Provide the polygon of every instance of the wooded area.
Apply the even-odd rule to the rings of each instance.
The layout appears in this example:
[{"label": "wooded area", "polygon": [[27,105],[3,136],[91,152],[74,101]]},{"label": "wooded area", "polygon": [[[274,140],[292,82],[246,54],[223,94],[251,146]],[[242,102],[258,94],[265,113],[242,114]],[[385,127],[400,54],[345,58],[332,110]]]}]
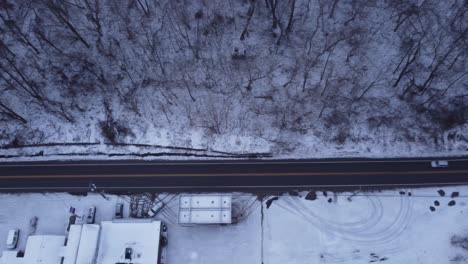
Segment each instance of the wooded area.
[{"label": "wooded area", "polygon": [[231,150],[233,145],[258,144],[276,154],[300,153],[303,157],[325,149],[354,152],[358,155],[372,155],[407,146],[406,152],[414,146],[448,153],[468,150],[468,0],[438,1],[434,0],[260,0],[190,1],[186,0],[0,0],[0,146],[55,142],[162,143],[183,147],[210,147],[213,141],[235,138],[235,142],[221,151]]}]

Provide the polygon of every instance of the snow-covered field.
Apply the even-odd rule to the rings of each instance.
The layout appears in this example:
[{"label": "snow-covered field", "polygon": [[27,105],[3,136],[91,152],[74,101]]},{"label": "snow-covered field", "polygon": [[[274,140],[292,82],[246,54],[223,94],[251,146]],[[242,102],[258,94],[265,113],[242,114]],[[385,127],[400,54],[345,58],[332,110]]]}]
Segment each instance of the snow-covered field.
[{"label": "snow-covered field", "polygon": [[[238,218],[237,224],[222,226],[181,227],[176,224],[176,218],[178,202],[176,195],[163,196],[169,201],[168,205],[157,218],[165,221],[169,229],[168,234],[167,263],[176,264],[207,263],[272,263],[368,263],[372,262],[395,263],[468,263],[468,224],[466,220],[468,215],[468,186],[391,190],[376,192],[359,193],[349,199],[351,193],[316,192],[316,200],[312,193],[287,193],[280,196],[268,196],[261,199],[256,196],[245,193],[233,193],[233,209]],[[62,193],[53,193],[37,194],[0,194],[0,240],[5,239],[9,228],[21,228],[21,233],[18,248],[24,249],[27,234],[33,231],[29,227],[29,219],[36,215],[39,219],[36,234],[64,234],[69,215],[68,211],[71,206],[76,207],[78,212],[86,210],[91,205],[97,206],[97,221],[112,219],[115,204],[122,201],[125,205],[125,217],[129,212],[129,197],[108,195],[107,200],[98,195],[78,196]],[[5,249],[4,243],[0,243],[0,251]]]}]

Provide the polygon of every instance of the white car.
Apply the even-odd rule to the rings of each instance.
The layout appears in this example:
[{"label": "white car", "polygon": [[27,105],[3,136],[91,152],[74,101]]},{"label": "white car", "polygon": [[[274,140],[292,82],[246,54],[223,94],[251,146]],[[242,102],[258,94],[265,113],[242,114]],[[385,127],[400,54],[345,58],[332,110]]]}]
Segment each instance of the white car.
[{"label": "white car", "polygon": [[157,201],[159,202],[156,202],[154,206],[148,211],[148,215],[149,217],[153,217],[157,214],[163,209],[164,205],[162,201]]},{"label": "white car", "polygon": [[19,229],[13,229],[8,232],[8,234],[6,244],[6,245],[8,249],[12,249],[16,248],[18,242],[19,236]]},{"label": "white car", "polygon": [[444,167],[448,167],[448,161],[444,160],[438,160],[436,161],[432,161],[431,163],[431,167],[436,168]]}]

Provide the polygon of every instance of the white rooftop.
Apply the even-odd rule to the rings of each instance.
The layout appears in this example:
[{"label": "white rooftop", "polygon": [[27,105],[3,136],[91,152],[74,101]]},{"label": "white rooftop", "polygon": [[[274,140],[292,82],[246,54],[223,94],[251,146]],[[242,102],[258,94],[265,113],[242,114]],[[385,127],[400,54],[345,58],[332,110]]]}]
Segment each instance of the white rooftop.
[{"label": "white rooftop", "polygon": [[222,208],[229,209],[231,208],[231,204],[232,196],[229,194],[212,194],[192,195],[184,194],[180,196],[180,209],[218,209]]},{"label": "white rooftop", "polygon": [[65,240],[65,236],[43,235],[38,236],[29,236],[27,242],[24,258],[26,259],[25,263],[29,264],[44,263],[50,264],[61,263],[61,257],[58,253],[61,249],[64,244]]},{"label": "white rooftop", "polygon": [[17,251],[4,251],[2,257],[2,264],[59,264],[61,263],[61,257],[59,253],[64,244],[65,240],[65,236],[45,235],[38,236],[28,236],[24,257],[20,258],[16,258]]},{"label": "white rooftop", "polygon": [[143,221],[133,222],[117,221],[101,221],[101,233],[99,245],[99,249],[97,263],[102,264],[113,264],[121,262],[125,263],[130,262],[125,259],[125,250],[130,247],[132,251],[131,257],[132,259],[131,263],[158,263],[161,223],[160,221],[154,221],[147,220]]},{"label": "white rooftop", "polygon": [[63,249],[63,254],[64,260],[63,264],[75,264],[76,262],[78,251],[80,244],[81,235],[82,231],[82,225],[71,225],[70,228],[68,237],[67,244]]},{"label": "white rooftop", "polygon": [[222,210],[181,210],[179,216],[179,223],[182,224],[227,224],[231,223],[231,209],[224,209]]},{"label": "white rooftop", "polygon": [[76,264],[88,264],[95,263],[97,249],[99,236],[100,226],[92,224],[86,224],[82,226],[82,228],[79,245]]},{"label": "white rooftop", "polygon": [[230,224],[231,220],[232,194],[196,194],[198,195],[190,194],[180,195],[178,223],[183,224]]},{"label": "white rooftop", "polygon": [[14,250],[16,251],[3,251],[2,255],[0,258],[0,264],[26,264],[24,258],[17,258],[18,251]]}]

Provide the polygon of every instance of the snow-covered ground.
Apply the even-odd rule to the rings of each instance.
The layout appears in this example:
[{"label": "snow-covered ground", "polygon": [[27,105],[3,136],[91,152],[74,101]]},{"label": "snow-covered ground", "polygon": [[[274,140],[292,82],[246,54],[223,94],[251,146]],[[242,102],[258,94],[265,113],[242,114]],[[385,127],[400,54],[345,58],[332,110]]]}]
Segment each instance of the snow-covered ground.
[{"label": "snow-covered ground", "polygon": [[[216,156],[218,151],[240,154],[266,152],[277,158],[379,157],[468,155],[468,70],[466,1],[409,0],[405,1],[372,0],[216,1],[178,1],[170,0],[146,1],[81,0],[67,1],[9,0],[0,6],[0,160],[104,158],[120,157],[125,158],[167,158]],[[193,149],[184,151],[163,146]]]},{"label": "snow-covered ground", "polygon": [[[209,263],[289,263],[368,263],[373,262],[396,263],[468,263],[468,225],[466,220],[468,215],[468,186],[391,190],[376,192],[359,193],[349,199],[351,193],[316,192],[317,198],[306,192],[297,193],[293,192],[278,196],[268,196],[261,199],[248,193],[233,193],[233,209],[238,218],[237,224],[221,226],[202,226],[184,227],[176,225],[178,200],[175,194],[163,195],[170,202],[158,217],[168,225],[167,263],[176,264]],[[24,249],[27,234],[33,231],[29,226],[29,219],[36,215],[39,219],[36,234],[64,234],[69,215],[70,206],[76,207],[78,212],[84,211],[91,205],[97,206],[97,221],[112,219],[116,202],[125,203],[125,217],[129,214],[129,197],[108,195],[107,200],[98,195],[78,196],[62,193],[35,194],[0,194],[0,239],[5,239],[9,228],[21,228],[21,233],[18,248]],[[5,244],[0,242],[0,251],[5,250]],[[445,191],[442,196],[439,190]]]}]

